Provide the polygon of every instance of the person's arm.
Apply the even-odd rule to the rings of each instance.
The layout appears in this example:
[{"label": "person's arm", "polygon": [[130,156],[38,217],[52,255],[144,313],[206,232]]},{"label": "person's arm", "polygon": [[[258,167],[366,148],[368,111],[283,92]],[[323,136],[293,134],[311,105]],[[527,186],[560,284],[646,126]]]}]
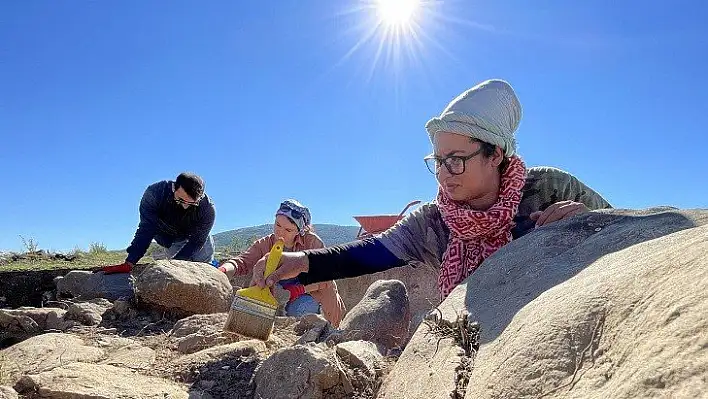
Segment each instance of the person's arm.
[{"label": "person's arm", "polygon": [[208,239],[215,220],[215,207],[208,201],[203,201],[203,204],[200,204],[198,209],[199,215],[196,224],[193,228],[193,232],[190,236],[186,245],[175,255],[174,259],[178,260],[182,259],[183,260],[190,259],[194,253],[202,248],[206,243]]},{"label": "person's arm", "polygon": [[126,250],[127,254],[126,262],[132,264],[136,264],[145,254],[149,246],[157,231],[157,224],[159,201],[159,193],[155,192],[158,186],[153,185],[146,189],[141,200],[139,208],[140,219],[139,224],[133,239],[130,245]]},{"label": "person's arm", "polygon": [[611,204],[597,192],[581,181],[576,176],[556,168],[550,175],[551,184],[555,185],[561,195],[561,201],[565,200],[582,203],[590,210],[594,210],[612,208]]},{"label": "person's arm", "polygon": [[585,184],[576,177],[570,173],[560,169],[551,167],[535,167],[529,169],[527,180],[524,190],[524,196],[522,201],[530,211],[543,211],[551,205],[558,202],[566,201],[570,201],[584,204],[589,210],[594,210],[612,208],[611,204],[597,192]]},{"label": "person's arm", "polygon": [[[305,249],[309,250],[325,248],[323,241],[315,234],[305,236]],[[330,281],[325,281],[323,282],[314,283],[303,287],[303,293],[310,293],[326,289]]]},{"label": "person's arm", "polygon": [[429,203],[418,208],[396,224],[381,234],[372,238],[332,247],[315,250],[305,251],[309,264],[309,271],[299,276],[301,282],[306,285],[316,282],[365,275],[403,266],[410,263],[437,266],[447,243],[447,233],[436,205]]},{"label": "person's arm", "polygon": [[515,220],[517,224],[513,232],[515,237],[520,236],[531,230],[535,226],[539,226],[563,219],[592,210],[603,209],[613,207],[602,196],[571,174],[560,169],[549,167],[537,167],[529,169],[521,203],[519,207],[519,213]]},{"label": "person's arm", "polygon": [[255,266],[251,284],[261,287],[272,286],[280,280],[297,277],[301,283],[305,285],[328,280],[366,275],[410,264],[423,264],[438,268],[446,247],[449,231],[445,227],[436,204],[430,203],[418,208],[394,226],[378,236],[333,247],[282,254],[278,268],[265,279],[261,274],[265,268],[266,259],[261,259]]},{"label": "person's arm", "polygon": [[375,237],[326,248],[304,251],[308,259],[309,265],[309,271],[298,276],[299,281],[306,286],[314,283],[342,278],[355,277],[387,270],[394,267],[404,266],[406,262],[398,258],[390,251]]}]

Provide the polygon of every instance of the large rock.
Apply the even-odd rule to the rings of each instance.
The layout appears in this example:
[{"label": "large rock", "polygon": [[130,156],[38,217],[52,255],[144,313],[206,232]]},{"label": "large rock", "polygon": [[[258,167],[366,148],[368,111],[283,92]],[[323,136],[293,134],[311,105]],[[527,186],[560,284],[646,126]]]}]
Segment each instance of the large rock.
[{"label": "large rock", "polygon": [[187,389],[180,384],[160,378],[144,376],[123,368],[107,365],[100,365],[78,362],[74,362],[52,370],[25,376],[14,386],[19,393],[38,392],[40,397],[54,399],[77,398],[108,399],[117,398],[153,398],[157,399],[172,398],[188,398]]},{"label": "large rock", "polygon": [[137,277],[135,284],[136,291],[140,300],[148,304],[185,314],[216,313],[228,311],[232,295],[232,288],[225,274],[220,272],[215,268],[205,263],[170,260],[161,260],[149,266],[141,273]]},{"label": "large rock", "polygon": [[56,280],[56,285],[57,293],[61,296],[69,296],[84,299],[104,298],[112,301],[121,299],[128,300],[134,297],[134,290],[131,281],[131,275],[128,273],[106,274],[99,272],[95,273],[88,271],[71,271],[64,276]]},{"label": "large rock", "polygon": [[414,332],[426,314],[427,314],[440,303],[440,296],[437,285],[438,270],[426,265],[420,265],[416,267],[402,267],[390,269],[386,271],[358,277],[336,280],[339,292],[345,304],[347,309],[352,309],[361,301],[369,287],[374,283],[381,280],[399,280],[405,285],[409,299],[411,316],[410,333]]},{"label": "large rock", "polygon": [[[708,270],[705,255],[708,251],[708,227],[695,227],[708,223],[708,211],[662,210],[631,211],[613,210],[586,214],[546,226],[506,246],[489,258],[441,304],[442,318],[419,327],[378,394],[383,398],[450,398],[577,397],[699,397],[708,390],[706,381],[708,334]],[[466,311],[481,329],[478,341],[467,323],[457,323]],[[482,344],[475,358],[475,344]]]},{"label": "large rock", "polygon": [[62,276],[55,277],[56,291],[59,296],[64,296],[79,297],[86,291],[87,281],[94,273],[87,271],[73,270]]},{"label": "large rock", "polygon": [[47,330],[57,330],[62,331],[68,329],[77,323],[68,322],[65,318],[66,311],[59,308],[40,308],[24,307],[16,309],[6,309],[0,310],[0,328],[5,332],[21,332],[38,333]]},{"label": "large rock", "polygon": [[323,345],[310,344],[281,349],[265,360],[255,372],[256,397],[290,399],[303,398],[314,399],[323,398],[326,390],[333,388],[340,383],[340,371],[338,367],[332,350]]},{"label": "large rock", "polygon": [[351,367],[360,369],[366,372],[369,376],[375,377],[381,370],[383,358],[375,344],[367,341],[349,341],[341,343],[336,346],[336,354],[347,364]]},{"label": "large rock", "polygon": [[85,325],[98,325],[102,322],[104,313],[105,313],[112,308],[113,304],[107,300],[102,298],[98,298],[79,302],[68,302],[68,308],[66,318],[70,320],[74,320]]},{"label": "large rock", "polygon": [[350,397],[356,395],[350,395],[355,392],[359,393],[359,397],[373,397],[374,394],[379,384],[378,378],[383,371],[383,359],[375,344],[367,341],[349,341],[338,344],[335,348],[335,352],[339,360],[348,367],[343,368],[346,375],[344,383],[346,387],[345,392]]},{"label": "large rock", "polygon": [[58,308],[33,308],[25,307],[17,309],[0,309],[0,348],[6,347],[38,334],[48,331],[65,331],[79,323],[65,319],[66,311]]},{"label": "large rock", "polygon": [[98,362],[106,357],[104,350],[86,345],[80,338],[62,333],[49,333],[30,338],[0,351],[0,358],[3,364],[3,372],[8,380],[14,383],[21,375],[26,374],[38,373],[52,369],[68,363],[79,361],[88,362]]},{"label": "large rock", "polygon": [[340,368],[342,376],[342,389],[340,395],[348,398],[352,397],[363,398],[373,398],[379,386],[379,377],[383,371],[383,359],[377,348],[373,343],[366,341],[349,341],[338,344],[335,348],[335,353],[340,364],[345,367]]},{"label": "large rock", "polygon": [[38,333],[42,331],[42,329],[32,317],[14,311],[0,309],[0,329],[2,329],[2,333]]},{"label": "large rock", "polygon": [[364,297],[345,317],[339,326],[345,340],[364,340],[373,342],[389,349],[401,347],[406,343],[409,336],[408,330],[411,319],[410,308],[406,288],[401,281],[394,280],[382,280],[374,283],[368,288]]}]

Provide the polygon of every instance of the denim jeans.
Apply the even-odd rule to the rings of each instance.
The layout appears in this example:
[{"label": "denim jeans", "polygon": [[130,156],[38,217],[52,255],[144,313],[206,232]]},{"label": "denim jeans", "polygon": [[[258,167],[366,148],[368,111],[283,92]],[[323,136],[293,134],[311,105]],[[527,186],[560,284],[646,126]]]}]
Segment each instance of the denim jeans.
[{"label": "denim jeans", "polygon": [[288,303],[285,308],[286,314],[288,316],[297,317],[312,313],[313,314],[320,314],[320,305],[311,295],[307,294],[303,294],[298,297],[294,300]]},{"label": "denim jeans", "polygon": [[[209,263],[213,260],[214,252],[214,245],[213,238],[210,234],[209,238],[201,248],[194,252],[192,256],[187,260],[195,262],[200,262]],[[152,252],[152,258],[156,260],[163,259],[173,259],[188,242],[188,240],[174,241],[169,248],[161,247]],[[160,240],[155,240],[159,243]]]}]

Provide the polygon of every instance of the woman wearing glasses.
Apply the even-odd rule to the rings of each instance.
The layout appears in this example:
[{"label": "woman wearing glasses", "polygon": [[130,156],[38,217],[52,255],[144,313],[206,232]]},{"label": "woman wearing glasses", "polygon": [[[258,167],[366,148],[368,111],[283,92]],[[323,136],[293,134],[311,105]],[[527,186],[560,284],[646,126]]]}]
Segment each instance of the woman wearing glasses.
[{"label": "woman wearing glasses", "polygon": [[[231,278],[235,275],[245,275],[252,271],[254,265],[271,250],[277,238],[282,238],[285,243],[285,251],[300,251],[313,249],[324,248],[323,241],[312,231],[310,210],[295,200],[287,200],[281,203],[275,215],[274,232],[258,240],[239,256],[226,261],[218,268]],[[299,316],[309,313],[320,313],[320,307],[325,318],[334,326],[338,326],[343,316],[345,309],[344,304],[333,281],[326,281],[305,285],[301,284],[296,277],[280,281],[282,288],[288,291],[290,295],[285,311],[287,316]]]},{"label": "woman wearing glasses", "polygon": [[264,282],[263,276],[264,260],[256,265],[252,284],[271,285],[281,279],[298,277],[303,284],[369,274],[412,263],[425,263],[437,269],[439,294],[444,298],[488,257],[507,243],[535,228],[593,209],[610,208],[610,203],[570,174],[555,168],[532,168],[528,170],[516,151],[515,132],[521,119],[521,106],[511,86],[503,80],[488,80],[466,91],[452,101],[439,116],[431,119],[425,126],[435,152],[424,160],[440,185],[435,200],[418,208],[389,230],[373,238],[329,248],[296,252],[284,255],[276,272]]}]

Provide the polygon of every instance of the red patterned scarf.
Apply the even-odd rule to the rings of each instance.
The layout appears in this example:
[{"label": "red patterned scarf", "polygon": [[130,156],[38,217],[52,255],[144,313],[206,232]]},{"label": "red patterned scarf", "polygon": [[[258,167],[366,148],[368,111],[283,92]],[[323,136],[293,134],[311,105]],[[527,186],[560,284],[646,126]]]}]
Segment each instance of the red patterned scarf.
[{"label": "red patterned scarf", "polygon": [[510,157],[510,162],[502,176],[499,197],[495,204],[485,211],[479,211],[472,209],[467,205],[452,200],[439,188],[437,202],[444,222],[450,230],[450,236],[448,245],[443,257],[440,273],[438,279],[438,286],[443,298],[447,297],[451,291],[467,277],[472,274],[481,263],[485,259],[512,240],[511,229],[514,225],[513,220],[517,212],[522,195],[522,189],[525,183],[526,169],[522,160],[518,156]]}]

